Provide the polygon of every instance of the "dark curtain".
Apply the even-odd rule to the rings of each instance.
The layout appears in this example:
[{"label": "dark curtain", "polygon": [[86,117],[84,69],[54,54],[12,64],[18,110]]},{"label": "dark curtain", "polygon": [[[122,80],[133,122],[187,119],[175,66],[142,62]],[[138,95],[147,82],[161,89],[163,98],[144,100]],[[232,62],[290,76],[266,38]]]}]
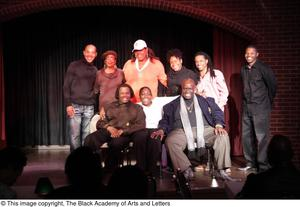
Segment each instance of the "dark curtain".
[{"label": "dark curtain", "polygon": [[184,64],[191,69],[194,65],[193,59],[195,51],[202,50],[212,54],[212,47],[213,31],[212,26],[187,17],[158,11],[131,8],[89,7],[45,12],[17,19],[3,24],[4,61],[6,117],[6,135],[8,144],[12,144],[20,146],[29,145],[64,145],[69,143],[66,137],[66,117],[62,90],[64,75],[68,65],[72,61],[81,58],[83,46],[88,43],[93,43],[97,46],[99,55],[96,61],[97,68],[102,66],[100,55],[103,51],[110,49],[116,50],[118,54],[118,66],[122,68],[126,60],[130,58],[134,41],[139,38],[144,39],[166,66],[165,55],[168,49],[179,48],[183,51]]},{"label": "dark curtain", "polygon": [[3,52],[2,47],[3,49],[2,34],[2,26],[0,23],[0,106],[1,110],[0,115],[1,116],[0,121],[0,150],[5,144],[5,139],[6,141],[5,132],[5,114],[4,105],[5,101],[4,90],[4,82],[3,65]]},{"label": "dark curtain", "polygon": [[231,144],[231,151],[232,155],[238,156],[243,154],[242,150],[241,135],[241,117],[242,85],[241,81],[240,72],[241,67],[244,62],[244,50],[247,45],[247,41],[238,37],[233,34],[215,27],[213,37],[214,58],[214,63],[215,67],[219,69],[223,72],[229,91],[229,95],[227,105],[225,109],[225,114],[226,128],[229,133]]}]

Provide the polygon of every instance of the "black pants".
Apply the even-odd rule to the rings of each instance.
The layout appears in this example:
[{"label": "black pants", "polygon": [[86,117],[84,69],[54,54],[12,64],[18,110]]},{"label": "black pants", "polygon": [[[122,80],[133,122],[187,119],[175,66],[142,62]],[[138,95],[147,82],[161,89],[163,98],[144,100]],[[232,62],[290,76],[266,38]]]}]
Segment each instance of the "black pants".
[{"label": "black pants", "polygon": [[157,162],[160,162],[161,160],[161,146],[162,148],[161,140],[152,138],[150,136],[152,132],[158,130],[156,129],[147,129],[148,133],[147,146],[147,156],[146,154],[147,162],[147,171],[148,171],[154,176],[155,176],[157,169]]},{"label": "black pants", "polygon": [[270,112],[267,111],[253,115],[249,113],[244,109],[242,121],[242,140],[243,146],[244,156],[247,161],[247,166],[254,167],[258,168],[259,171],[264,171],[268,169],[267,154],[267,149],[269,141],[269,120]]},{"label": "black pants", "polygon": [[108,150],[108,156],[106,162],[106,166],[109,168],[116,168],[120,159],[121,155],[121,150],[128,146],[129,142],[133,141],[133,146],[137,163],[137,166],[144,170],[146,169],[146,146],[148,134],[145,129],[134,132],[132,134],[124,136],[123,135],[117,138],[112,138],[109,132],[105,129],[100,129],[86,137],[84,145],[90,147],[95,151],[99,150],[101,145],[107,142],[109,147]]}]

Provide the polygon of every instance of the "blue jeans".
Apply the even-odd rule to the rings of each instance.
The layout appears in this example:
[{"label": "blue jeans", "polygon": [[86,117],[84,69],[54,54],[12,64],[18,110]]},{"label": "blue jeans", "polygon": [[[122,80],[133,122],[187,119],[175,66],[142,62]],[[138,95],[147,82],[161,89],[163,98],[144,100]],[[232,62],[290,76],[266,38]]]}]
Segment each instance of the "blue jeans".
[{"label": "blue jeans", "polygon": [[71,151],[83,145],[85,137],[90,133],[90,121],[94,114],[94,105],[86,105],[72,104],[73,107],[75,112],[73,117],[69,119],[69,127]]}]

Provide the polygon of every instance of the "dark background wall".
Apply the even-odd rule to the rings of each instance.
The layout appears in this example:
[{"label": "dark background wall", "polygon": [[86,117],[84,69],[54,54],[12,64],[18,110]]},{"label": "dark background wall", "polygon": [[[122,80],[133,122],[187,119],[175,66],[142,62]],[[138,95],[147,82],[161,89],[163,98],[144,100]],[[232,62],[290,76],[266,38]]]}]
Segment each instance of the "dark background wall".
[{"label": "dark background wall", "polygon": [[145,40],[161,60],[166,67],[168,65],[165,57],[168,50],[176,47],[181,49],[184,54],[184,64],[190,68],[194,68],[193,56],[200,49],[212,55],[212,45],[213,31],[212,26],[185,16],[146,9],[121,7],[117,8],[109,7],[82,7],[45,12],[14,19],[3,23],[3,54],[4,64],[6,119],[6,135],[8,144],[23,146],[32,145],[60,145],[69,143],[66,131],[66,117],[62,89],[65,72],[70,62],[82,58],[83,47],[91,42],[97,46],[99,55],[95,62],[98,69],[104,65],[100,55],[105,51],[111,49],[116,50],[118,54],[118,65],[121,69],[126,61],[130,59],[134,41],[140,38]]},{"label": "dark background wall", "polygon": [[291,137],[297,157],[296,162],[299,162],[300,142],[299,137],[300,133],[299,118],[300,111],[299,106],[300,89],[299,85],[300,77],[300,36],[299,38],[300,30],[300,1],[296,0],[255,0],[251,1],[245,0],[182,0],[162,1],[158,0],[148,1],[136,0],[122,1],[118,0],[112,1],[75,1],[67,0],[61,1],[57,0],[53,1],[14,1],[2,0],[0,3],[0,21],[4,22],[13,18],[37,12],[62,8],[77,7],[91,5],[106,6],[104,5],[127,6],[141,8],[150,8],[175,13],[179,13],[218,26],[241,36],[254,37],[251,41],[259,47],[261,59],[272,66],[278,81],[278,91],[273,110],[271,122],[271,128],[272,134],[281,133]]}]

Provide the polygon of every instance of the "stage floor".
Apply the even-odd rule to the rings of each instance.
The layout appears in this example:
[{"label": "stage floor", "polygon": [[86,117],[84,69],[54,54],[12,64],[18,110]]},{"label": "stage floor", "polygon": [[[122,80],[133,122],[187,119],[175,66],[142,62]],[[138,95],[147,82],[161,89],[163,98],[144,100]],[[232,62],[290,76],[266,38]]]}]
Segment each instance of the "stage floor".
[{"label": "stage floor", "polygon": [[[20,199],[30,199],[39,198],[34,192],[36,183],[40,177],[48,177],[51,181],[55,188],[68,184],[64,172],[64,166],[66,158],[69,153],[68,149],[26,149],[28,160],[27,165],[24,169],[23,173],[16,182],[13,187],[17,192]],[[221,199],[232,198],[239,192],[243,185],[247,175],[246,173],[237,170],[238,167],[243,166],[245,162],[243,157],[233,157],[232,160],[231,176],[241,181],[224,181],[218,177],[217,180],[218,187],[211,187],[212,181],[211,177],[208,172],[203,169],[195,173],[195,178],[190,183],[192,191],[192,197],[198,199],[202,198],[209,199]],[[165,199],[181,198],[177,192],[173,178],[173,174],[163,168],[161,178],[156,178],[157,194],[156,198]],[[110,176],[105,174],[103,183],[106,183]]]}]

